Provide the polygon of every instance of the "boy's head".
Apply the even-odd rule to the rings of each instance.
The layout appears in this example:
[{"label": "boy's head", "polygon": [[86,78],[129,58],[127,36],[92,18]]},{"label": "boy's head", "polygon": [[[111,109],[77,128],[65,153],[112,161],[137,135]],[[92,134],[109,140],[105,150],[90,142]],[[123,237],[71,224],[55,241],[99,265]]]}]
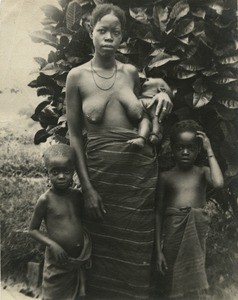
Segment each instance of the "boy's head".
[{"label": "boy's head", "polygon": [[74,150],[70,146],[63,144],[56,144],[51,146],[45,151],[43,156],[44,160],[45,166],[47,170],[49,178],[53,186],[57,189],[64,190],[70,187],[75,168],[75,154]]},{"label": "boy's head", "polygon": [[171,147],[177,164],[183,167],[188,167],[193,165],[196,159],[201,147],[201,140],[197,136],[197,131],[202,131],[202,127],[196,122],[192,120],[184,120],[175,124],[172,128],[170,136]]}]

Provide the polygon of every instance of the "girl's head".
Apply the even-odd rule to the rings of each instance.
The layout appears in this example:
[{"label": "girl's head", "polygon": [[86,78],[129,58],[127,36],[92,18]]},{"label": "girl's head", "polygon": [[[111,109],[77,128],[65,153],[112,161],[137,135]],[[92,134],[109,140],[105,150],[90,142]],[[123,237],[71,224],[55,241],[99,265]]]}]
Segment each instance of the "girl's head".
[{"label": "girl's head", "polygon": [[197,137],[197,132],[202,130],[201,126],[193,120],[184,120],[175,124],[172,129],[170,137],[171,145],[174,156],[176,162],[179,166],[184,168],[191,167],[194,163],[201,148],[201,139]]},{"label": "girl's head", "polygon": [[107,3],[109,4],[104,4],[96,6],[96,7],[93,11],[91,17],[91,24],[93,29],[99,20],[100,21],[104,16],[108,14],[112,14],[117,17],[120,22],[121,26],[121,30],[123,31],[125,27],[126,21],[126,19],[125,14],[123,10],[117,6]]}]

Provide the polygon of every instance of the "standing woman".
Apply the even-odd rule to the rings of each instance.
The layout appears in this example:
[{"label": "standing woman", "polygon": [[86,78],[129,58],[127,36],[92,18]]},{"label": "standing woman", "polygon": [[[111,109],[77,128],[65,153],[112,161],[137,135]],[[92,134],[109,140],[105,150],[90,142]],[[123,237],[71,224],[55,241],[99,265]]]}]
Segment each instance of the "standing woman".
[{"label": "standing woman", "polygon": [[[98,299],[113,298],[117,295],[120,299],[135,298],[147,299],[150,291],[151,262],[152,250],[154,242],[154,200],[157,177],[157,161],[156,154],[152,146],[146,143],[143,149],[126,142],[138,136],[137,127],[143,116],[143,108],[138,100],[139,90],[139,79],[137,70],[134,66],[121,63],[115,59],[115,53],[121,43],[123,30],[125,26],[125,16],[123,11],[118,7],[111,4],[104,4],[96,7],[92,14],[92,31],[91,36],[95,49],[93,60],[71,70],[68,75],[66,88],[67,110],[67,116],[71,146],[75,149],[77,157],[77,170],[80,180],[86,208],[89,216],[86,224],[91,234],[93,245],[93,264],[91,273],[88,279],[88,292],[94,292]],[[171,111],[172,104],[167,94],[163,92],[156,95],[160,111]],[[87,133],[87,142],[85,147],[82,132],[85,128]]]}]

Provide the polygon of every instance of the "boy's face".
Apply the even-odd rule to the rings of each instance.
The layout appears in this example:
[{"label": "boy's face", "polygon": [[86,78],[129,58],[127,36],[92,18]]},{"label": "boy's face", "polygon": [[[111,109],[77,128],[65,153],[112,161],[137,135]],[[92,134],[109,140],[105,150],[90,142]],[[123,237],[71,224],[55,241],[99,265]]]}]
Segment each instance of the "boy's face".
[{"label": "boy's face", "polygon": [[56,157],[50,159],[47,165],[47,169],[49,178],[54,188],[58,190],[64,190],[68,189],[71,185],[74,172],[74,168],[72,166],[68,157]]},{"label": "boy's face", "polygon": [[103,56],[109,56],[115,53],[118,48],[120,44],[122,39],[122,35],[121,24],[118,18],[112,13],[111,13],[104,16],[98,21],[93,29],[91,36],[92,37],[96,53],[97,52]]},{"label": "boy's face", "polygon": [[183,132],[178,134],[175,140],[173,147],[173,151],[176,162],[181,168],[188,168],[192,166],[193,166],[198,154],[199,150],[198,140],[195,133],[189,132]]}]

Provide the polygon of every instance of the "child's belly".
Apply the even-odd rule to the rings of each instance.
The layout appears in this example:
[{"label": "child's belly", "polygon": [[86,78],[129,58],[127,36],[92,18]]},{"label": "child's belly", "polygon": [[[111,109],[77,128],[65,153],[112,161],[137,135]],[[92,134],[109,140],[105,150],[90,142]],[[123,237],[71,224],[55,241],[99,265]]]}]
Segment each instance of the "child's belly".
[{"label": "child's belly", "polygon": [[56,220],[58,221],[53,223],[55,224],[51,224],[51,230],[48,230],[50,238],[56,242],[66,251],[68,255],[75,258],[79,256],[80,255],[83,248],[84,243],[83,232],[83,228],[81,222],[78,220],[72,220],[62,219],[60,220]]}]

